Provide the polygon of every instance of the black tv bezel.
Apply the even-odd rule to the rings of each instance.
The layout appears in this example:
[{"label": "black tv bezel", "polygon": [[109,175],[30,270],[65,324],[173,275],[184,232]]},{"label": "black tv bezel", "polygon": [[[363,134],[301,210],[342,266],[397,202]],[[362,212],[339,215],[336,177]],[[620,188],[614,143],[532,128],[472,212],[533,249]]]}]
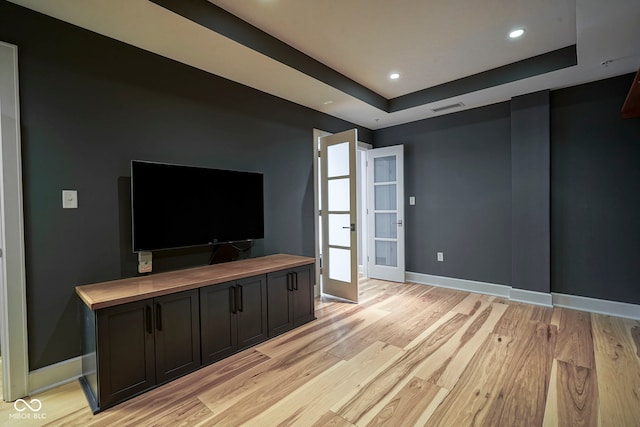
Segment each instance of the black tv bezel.
[{"label": "black tv bezel", "polygon": [[[150,252],[170,250],[174,250],[212,246],[245,242],[253,242],[264,237],[264,174],[260,172],[224,169],[202,166],[198,166],[175,163],[141,160],[130,160],[130,173],[131,177],[130,190],[131,214],[131,245],[133,253]],[[133,163],[141,163],[168,166],[174,166],[195,169],[213,170],[227,172],[233,172],[260,175],[262,178],[262,203],[263,207],[262,212],[263,216],[262,227],[262,236],[250,238],[233,240],[215,240],[211,242],[181,246],[174,246],[146,249],[135,249],[135,242],[134,197]]]}]

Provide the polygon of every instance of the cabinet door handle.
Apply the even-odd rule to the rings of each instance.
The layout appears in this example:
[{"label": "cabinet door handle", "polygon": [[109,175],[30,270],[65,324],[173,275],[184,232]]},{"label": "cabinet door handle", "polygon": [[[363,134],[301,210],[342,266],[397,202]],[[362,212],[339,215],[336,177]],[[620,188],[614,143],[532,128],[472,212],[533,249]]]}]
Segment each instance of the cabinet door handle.
[{"label": "cabinet door handle", "polygon": [[156,303],[156,327],[158,331],[162,331],[162,318],[161,307],[162,307],[160,303]]},{"label": "cabinet door handle", "polygon": [[237,298],[236,294],[236,290],[235,286],[233,286],[229,288],[230,292],[229,293],[231,300],[231,312],[234,314],[238,313],[237,312],[237,306],[236,302]]},{"label": "cabinet door handle", "polygon": [[294,290],[298,291],[298,279],[297,274],[298,273],[294,272],[292,274],[294,286]]},{"label": "cabinet door handle", "polygon": [[152,325],[152,320],[151,307],[150,305],[146,305],[146,325],[147,333],[151,334],[153,332]]},{"label": "cabinet door handle", "polygon": [[243,289],[242,285],[238,285],[239,293],[239,312],[243,312]]}]

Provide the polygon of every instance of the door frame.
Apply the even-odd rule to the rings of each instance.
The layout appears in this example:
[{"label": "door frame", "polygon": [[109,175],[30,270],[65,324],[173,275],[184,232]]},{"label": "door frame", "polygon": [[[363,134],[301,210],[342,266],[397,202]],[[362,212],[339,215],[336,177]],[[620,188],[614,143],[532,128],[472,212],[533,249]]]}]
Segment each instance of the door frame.
[{"label": "door frame", "polygon": [[3,400],[12,401],[25,396],[29,393],[29,376],[27,336],[26,288],[24,230],[22,183],[22,171],[18,74],[18,55],[17,46],[0,42],[0,134],[1,180],[0,211],[0,248],[2,252],[0,259],[0,338],[3,363]]},{"label": "door frame", "polygon": [[314,236],[315,256],[316,260],[315,267],[315,274],[314,297],[318,297],[320,294],[322,275],[322,265],[321,252],[319,242],[320,223],[319,206],[319,195],[318,191],[319,179],[318,161],[319,155],[319,138],[331,135],[331,133],[313,128],[313,149],[312,153],[313,159],[314,195]]}]

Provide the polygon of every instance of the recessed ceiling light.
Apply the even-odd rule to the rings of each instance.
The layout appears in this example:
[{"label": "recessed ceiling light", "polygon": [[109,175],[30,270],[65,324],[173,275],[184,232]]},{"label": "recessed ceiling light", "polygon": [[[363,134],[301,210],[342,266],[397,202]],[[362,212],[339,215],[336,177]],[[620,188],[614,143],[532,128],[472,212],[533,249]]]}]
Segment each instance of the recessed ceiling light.
[{"label": "recessed ceiling light", "polygon": [[513,39],[521,37],[524,33],[524,30],[522,29],[517,29],[515,30],[514,30],[509,33],[509,37]]},{"label": "recessed ceiling light", "polygon": [[332,100],[328,100],[324,102],[323,105],[329,105],[333,103],[333,102]]},{"label": "recessed ceiling light", "polygon": [[390,79],[395,80],[399,78],[400,76],[400,74],[395,72],[393,74],[392,72],[389,76]]}]

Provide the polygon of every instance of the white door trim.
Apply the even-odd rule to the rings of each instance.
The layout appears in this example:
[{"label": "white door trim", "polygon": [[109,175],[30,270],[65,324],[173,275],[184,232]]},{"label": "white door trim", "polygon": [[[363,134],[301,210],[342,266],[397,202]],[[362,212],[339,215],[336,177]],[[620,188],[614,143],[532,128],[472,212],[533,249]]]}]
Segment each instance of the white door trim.
[{"label": "white door trim", "polygon": [[314,290],[314,296],[317,297],[320,295],[321,283],[321,255],[320,242],[318,238],[320,228],[319,223],[320,219],[319,216],[318,189],[319,179],[318,160],[320,147],[319,142],[319,138],[330,135],[332,133],[313,128],[313,165],[314,187],[314,228],[315,250],[316,266],[315,264],[316,276],[316,280]]},{"label": "white door trim", "polygon": [[0,281],[0,335],[3,366],[3,397],[5,401],[11,401],[25,396],[29,393],[28,378],[28,369],[25,262],[23,205],[22,192],[22,169],[20,129],[18,77],[18,59],[17,46],[0,42],[0,158],[1,163],[0,208],[0,247],[2,254],[0,261],[1,276]]}]

